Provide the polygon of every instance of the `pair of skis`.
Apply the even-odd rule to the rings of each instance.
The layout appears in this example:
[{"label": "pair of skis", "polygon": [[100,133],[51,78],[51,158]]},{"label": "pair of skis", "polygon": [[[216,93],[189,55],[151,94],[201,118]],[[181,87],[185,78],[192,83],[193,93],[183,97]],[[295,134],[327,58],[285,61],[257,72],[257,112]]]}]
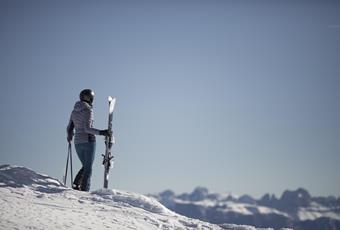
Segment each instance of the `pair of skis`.
[{"label": "pair of skis", "polygon": [[105,139],[105,144],[106,148],[105,150],[105,154],[101,155],[103,156],[104,174],[104,186],[103,184],[104,189],[107,189],[108,187],[109,173],[110,168],[113,167],[113,156],[111,150],[113,143],[114,145],[114,140],[112,134],[112,125],[113,113],[116,101],[116,98],[112,98],[111,96],[108,97],[109,107],[108,126],[108,130],[111,134],[110,136],[106,136]]}]

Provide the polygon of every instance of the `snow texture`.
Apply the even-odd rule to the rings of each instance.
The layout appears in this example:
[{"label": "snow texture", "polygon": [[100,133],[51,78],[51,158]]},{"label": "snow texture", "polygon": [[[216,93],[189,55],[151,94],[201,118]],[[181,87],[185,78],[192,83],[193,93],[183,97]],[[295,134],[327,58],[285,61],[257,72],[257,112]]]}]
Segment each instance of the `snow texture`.
[{"label": "snow texture", "polygon": [[225,229],[246,230],[256,230],[256,228],[249,226],[242,226],[226,224],[220,226],[185,217],[177,214],[169,210],[154,199],[146,196],[128,192],[115,190],[98,190],[90,193],[72,190],[64,186],[61,182],[46,175],[39,174],[27,168],[7,165],[1,165],[0,170],[0,229],[110,229],[129,229],[144,230],[161,229],[192,230],[196,229],[213,230]]}]

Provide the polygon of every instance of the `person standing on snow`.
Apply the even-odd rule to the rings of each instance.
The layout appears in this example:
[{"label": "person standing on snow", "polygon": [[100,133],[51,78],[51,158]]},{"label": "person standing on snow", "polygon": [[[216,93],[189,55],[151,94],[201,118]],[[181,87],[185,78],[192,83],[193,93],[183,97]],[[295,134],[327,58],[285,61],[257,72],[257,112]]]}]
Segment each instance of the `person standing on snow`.
[{"label": "person standing on snow", "polygon": [[108,130],[98,130],[93,127],[93,112],[92,105],[94,98],[94,92],[90,89],[85,89],[81,91],[79,96],[80,100],[75,103],[74,108],[71,114],[69,122],[67,128],[67,140],[69,143],[72,141],[74,133],[73,131],[75,128],[75,137],[74,142],[76,151],[79,158],[82,164],[82,167],[79,171],[73,183],[72,188],[77,190],[86,191],[90,191],[90,186],[92,171],[92,167],[94,159],[96,144],[96,140],[95,135],[109,136],[112,135]]}]

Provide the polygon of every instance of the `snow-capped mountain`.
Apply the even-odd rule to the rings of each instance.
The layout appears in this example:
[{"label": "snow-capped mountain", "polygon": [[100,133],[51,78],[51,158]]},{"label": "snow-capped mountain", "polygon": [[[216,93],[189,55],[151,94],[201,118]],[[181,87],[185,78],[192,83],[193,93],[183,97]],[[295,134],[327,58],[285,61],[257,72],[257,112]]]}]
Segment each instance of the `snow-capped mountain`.
[{"label": "snow-capped mountain", "polygon": [[168,190],[153,196],[171,210],[188,217],[195,218],[212,223],[219,224],[227,223],[244,224],[252,225],[258,227],[269,227],[279,228],[288,227],[300,230],[333,230],[340,229],[340,198],[330,197],[312,197],[307,190],[301,188],[294,191],[285,191],[279,199],[272,195],[266,194],[260,200],[255,199],[248,195],[238,196],[229,193],[223,194],[213,193],[209,193],[208,189],[201,187],[197,187],[192,193],[177,195],[170,190]]},{"label": "snow-capped mountain", "polygon": [[7,165],[1,165],[0,170],[0,229],[114,229],[129,229],[144,230],[161,229],[194,230],[198,229],[211,230],[220,230],[224,229],[229,230],[256,230],[257,228],[249,226],[243,226],[231,224],[216,225],[182,216],[171,211],[165,207],[153,198],[129,192],[114,190],[98,190],[90,193],[73,190],[64,186],[57,180],[48,176],[37,173],[27,168]]}]

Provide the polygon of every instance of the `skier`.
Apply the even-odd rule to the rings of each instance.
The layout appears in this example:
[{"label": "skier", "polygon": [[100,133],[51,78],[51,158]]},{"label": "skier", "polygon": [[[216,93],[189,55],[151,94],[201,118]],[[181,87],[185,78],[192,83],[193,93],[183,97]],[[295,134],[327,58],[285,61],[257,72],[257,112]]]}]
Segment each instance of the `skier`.
[{"label": "skier", "polygon": [[90,191],[90,186],[92,171],[92,167],[94,159],[96,143],[95,135],[110,136],[113,134],[108,130],[98,130],[93,127],[93,112],[92,105],[94,98],[94,92],[90,89],[85,89],[81,91],[79,96],[80,100],[75,103],[74,108],[71,114],[69,122],[67,128],[67,140],[69,143],[72,141],[74,133],[73,131],[75,128],[75,138],[74,142],[76,151],[79,158],[82,164],[82,167],[79,171],[72,185],[73,189],[84,191]]}]

